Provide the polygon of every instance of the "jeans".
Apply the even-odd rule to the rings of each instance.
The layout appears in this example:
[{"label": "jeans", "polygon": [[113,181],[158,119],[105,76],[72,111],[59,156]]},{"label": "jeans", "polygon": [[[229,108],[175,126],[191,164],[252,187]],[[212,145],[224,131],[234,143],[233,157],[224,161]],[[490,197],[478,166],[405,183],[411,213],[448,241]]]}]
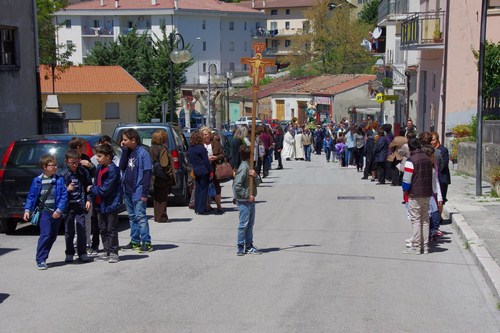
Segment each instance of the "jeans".
[{"label": "jeans", "polygon": [[52,213],[44,211],[41,214],[39,222],[40,231],[40,235],[38,240],[36,258],[37,263],[45,262],[48,258],[51,248],[57,237],[61,219],[52,219]]},{"label": "jeans", "polygon": [[253,228],[255,220],[255,202],[237,201],[237,205],[239,210],[239,222],[237,239],[237,243],[238,247],[246,246],[247,248],[253,246]]},{"label": "jeans", "polygon": [[328,162],[330,161],[331,151],[331,149],[327,147],[323,150],[325,150],[326,160]]},{"label": "jeans", "polygon": [[347,166],[349,165],[351,150],[351,148],[349,148],[345,147],[344,152],[345,152],[344,157],[344,165]]},{"label": "jeans", "polygon": [[74,243],[75,229],[75,225],[76,223],[77,246],[77,251],[78,257],[86,253],[86,217],[87,213],[83,207],[81,207],[79,203],[71,204],[68,206],[68,210],[65,221],[65,243],[66,247],[65,254],[68,255],[74,255],[75,253]]},{"label": "jeans", "polygon": [[311,145],[304,145],[305,159],[307,161],[311,161]]},{"label": "jeans", "polygon": [[103,214],[99,213],[97,216],[104,249],[106,254],[118,254],[118,249],[119,245],[118,236],[117,226],[119,221],[118,215],[115,211],[114,213],[109,213]]},{"label": "jeans", "polygon": [[133,201],[132,194],[126,193],[124,197],[128,213],[129,213],[131,242],[139,244],[141,243],[151,243],[151,237],[149,232],[149,228],[148,219],[146,213],[146,202],[141,200]]}]

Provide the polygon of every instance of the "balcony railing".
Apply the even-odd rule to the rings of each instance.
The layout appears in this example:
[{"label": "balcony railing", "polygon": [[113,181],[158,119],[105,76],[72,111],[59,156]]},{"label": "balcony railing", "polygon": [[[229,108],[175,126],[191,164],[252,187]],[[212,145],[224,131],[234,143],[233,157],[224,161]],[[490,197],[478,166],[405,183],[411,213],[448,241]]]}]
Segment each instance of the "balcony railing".
[{"label": "balcony railing", "polygon": [[385,20],[389,20],[392,18],[399,18],[404,15],[408,13],[409,8],[408,4],[408,0],[382,0],[378,8],[378,22]]},{"label": "balcony railing", "polygon": [[97,28],[89,27],[83,27],[82,30],[82,35],[85,36],[113,36],[113,30],[112,28],[108,29],[109,28],[95,27]]},{"label": "balcony railing", "polygon": [[429,48],[439,48],[443,47],[445,24],[445,13],[443,10],[438,12],[424,12],[416,13],[407,18],[402,24],[401,29],[401,48],[404,49]]},{"label": "balcony railing", "polygon": [[392,67],[392,71],[393,85],[396,86],[404,86],[406,78],[405,73],[405,67],[407,67],[403,64],[393,64]]}]

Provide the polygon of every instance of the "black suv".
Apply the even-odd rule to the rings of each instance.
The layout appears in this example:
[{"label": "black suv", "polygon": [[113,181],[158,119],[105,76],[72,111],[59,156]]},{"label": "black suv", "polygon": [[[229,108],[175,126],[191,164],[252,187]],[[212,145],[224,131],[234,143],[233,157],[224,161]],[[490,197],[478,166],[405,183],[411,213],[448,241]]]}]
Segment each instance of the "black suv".
[{"label": "black suv", "polygon": [[[65,153],[69,148],[68,144],[71,139],[76,136],[84,138],[87,142],[87,155],[92,158],[93,154],[92,147],[98,142],[100,135],[49,134],[48,134],[28,137],[12,142],[6,151],[0,165],[0,231],[9,233],[15,231],[17,224],[23,217],[25,201],[34,177],[41,174],[42,170],[39,167],[39,160],[41,156],[48,154],[54,155],[61,170],[65,159]],[[118,157],[122,154],[119,146],[113,142],[113,146],[115,153]]]},{"label": "black suv", "polygon": [[154,132],[160,129],[165,130],[168,136],[168,147],[174,160],[174,164],[176,179],[176,185],[171,188],[171,193],[174,195],[177,202],[182,205],[188,205],[190,196],[188,186],[188,175],[191,168],[190,168],[187,157],[188,144],[180,127],[170,123],[134,123],[132,124],[118,124],[114,131],[113,139],[120,143],[122,140],[124,130],[131,128],[137,130],[141,139],[141,144],[145,146],[148,150],[151,145],[152,136]]}]

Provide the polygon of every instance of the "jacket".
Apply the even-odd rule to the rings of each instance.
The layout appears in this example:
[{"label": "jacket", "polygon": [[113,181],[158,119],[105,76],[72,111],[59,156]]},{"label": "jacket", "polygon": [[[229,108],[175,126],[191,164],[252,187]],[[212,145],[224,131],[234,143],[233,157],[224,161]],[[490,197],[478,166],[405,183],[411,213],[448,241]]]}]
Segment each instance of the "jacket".
[{"label": "jacket", "polygon": [[374,149],[374,153],[375,157],[374,158],[374,162],[382,162],[386,161],[387,157],[388,147],[388,141],[387,141],[385,136],[381,136],[377,142]]},{"label": "jacket", "polygon": [[115,212],[118,211],[122,203],[123,193],[121,184],[120,169],[112,162],[108,167],[108,171],[102,175],[101,186],[97,186],[98,174],[103,167],[99,165],[97,169],[94,181],[94,185],[89,189],[94,198],[101,195],[102,200],[100,205],[96,205],[96,209],[102,214]]},{"label": "jacket", "polygon": [[439,171],[439,182],[445,184],[450,184],[451,182],[451,177],[449,167],[449,151],[445,146],[441,145],[436,149],[440,151],[443,163],[442,167]]},{"label": "jacket", "polygon": [[[64,178],[58,175],[54,175],[52,181],[53,186],[52,190],[54,193],[56,212],[61,214],[65,211],[67,204],[68,199],[66,186],[65,185]],[[43,173],[33,179],[25,204],[25,212],[27,211],[32,212],[38,202],[41,190],[42,184],[42,179]]]},{"label": "jacket", "polygon": [[[249,161],[242,161],[236,173],[233,183],[233,190],[234,196],[237,201],[248,201],[250,194],[249,180],[250,180],[249,172],[250,168],[248,162]],[[257,195],[257,187],[261,181],[260,177],[255,177],[253,183],[253,196],[256,197]]]},{"label": "jacket", "polygon": [[[92,201],[92,195],[88,195],[86,191],[87,187],[92,184],[92,182],[89,171],[83,166],[79,165],[75,173],[77,177],[82,185],[79,189],[80,191],[80,195],[82,199],[79,203],[80,207],[84,208],[87,201]],[[64,178],[66,188],[71,182],[70,176],[71,172],[69,168],[65,168],[60,175]]]},{"label": "jacket", "polygon": [[398,152],[398,151],[402,146],[408,142],[407,138],[402,136],[396,136],[389,145],[389,155],[387,159],[388,161],[392,162],[395,160],[401,161],[403,160],[403,156],[401,156]]},{"label": "jacket", "polygon": [[423,198],[433,196],[433,163],[422,150],[418,149],[411,153],[411,157],[405,162],[405,171],[403,177],[403,190],[408,192],[410,198]]},{"label": "jacket", "polygon": [[[134,186],[135,190],[132,196],[133,201],[137,201],[141,199],[141,197],[148,197],[151,180],[152,161],[149,153],[143,146],[139,145],[136,149],[137,155],[137,159],[135,168],[136,172],[135,182]],[[122,153],[120,161],[120,170],[124,172],[123,176],[122,181],[125,180],[125,175],[127,171],[127,167],[129,162],[130,151],[128,148],[122,147]]]},{"label": "jacket", "polygon": [[209,161],[207,151],[203,145],[195,145],[189,147],[188,152],[188,157],[192,165],[195,176],[199,176],[208,174],[212,171],[212,167]]}]

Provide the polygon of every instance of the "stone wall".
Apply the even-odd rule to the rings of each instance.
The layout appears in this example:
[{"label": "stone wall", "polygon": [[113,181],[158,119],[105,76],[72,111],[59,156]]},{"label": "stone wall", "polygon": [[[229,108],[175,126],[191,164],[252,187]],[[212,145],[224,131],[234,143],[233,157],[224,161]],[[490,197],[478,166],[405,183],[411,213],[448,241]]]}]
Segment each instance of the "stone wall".
[{"label": "stone wall", "polygon": [[[458,170],[474,177],[476,173],[476,142],[464,142],[459,144],[458,153]],[[488,175],[488,171],[491,167],[500,165],[500,145],[493,143],[483,143],[482,173],[482,179],[489,182]]]},{"label": "stone wall", "polygon": [[483,143],[495,143],[500,144],[500,120],[488,120],[484,122],[483,129]]}]

